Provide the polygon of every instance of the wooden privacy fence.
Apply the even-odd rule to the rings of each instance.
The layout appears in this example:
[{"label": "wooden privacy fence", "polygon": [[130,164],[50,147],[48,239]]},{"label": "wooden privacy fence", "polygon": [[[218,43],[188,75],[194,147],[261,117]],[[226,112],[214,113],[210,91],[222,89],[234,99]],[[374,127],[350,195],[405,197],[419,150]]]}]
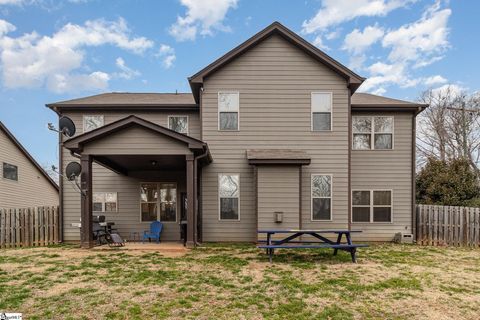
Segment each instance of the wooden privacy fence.
[{"label": "wooden privacy fence", "polygon": [[59,243],[61,229],[59,217],[59,211],[57,206],[47,206],[43,207],[22,208],[6,209],[0,208],[0,248],[28,247],[35,246],[45,246]]},{"label": "wooden privacy fence", "polygon": [[449,206],[425,205],[416,205],[416,235],[417,243],[423,245],[435,245],[464,246],[476,247],[480,246],[480,208]]}]

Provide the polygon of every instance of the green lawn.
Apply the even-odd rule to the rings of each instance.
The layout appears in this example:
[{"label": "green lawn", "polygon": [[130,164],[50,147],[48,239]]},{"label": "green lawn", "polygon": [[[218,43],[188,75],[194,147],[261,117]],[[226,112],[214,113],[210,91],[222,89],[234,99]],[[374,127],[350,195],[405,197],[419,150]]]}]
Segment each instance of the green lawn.
[{"label": "green lawn", "polygon": [[190,251],[187,255],[172,257],[153,252],[108,250],[92,251],[66,246],[47,248],[0,250],[0,310],[23,312],[26,319],[263,319],[477,319],[480,312],[480,250],[426,247],[386,244],[358,250],[358,264],[351,264],[349,254],[342,252],[336,257],[331,256],[331,251],[303,250],[278,251],[271,266],[263,252],[250,245],[209,245]]}]

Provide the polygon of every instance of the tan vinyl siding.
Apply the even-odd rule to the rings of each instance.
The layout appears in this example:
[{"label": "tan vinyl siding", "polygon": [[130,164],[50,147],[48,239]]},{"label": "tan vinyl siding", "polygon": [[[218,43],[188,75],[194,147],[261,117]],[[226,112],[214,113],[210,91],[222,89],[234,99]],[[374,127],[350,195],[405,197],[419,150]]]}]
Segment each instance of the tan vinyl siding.
[{"label": "tan vinyl siding", "polygon": [[[312,163],[302,169],[302,228],[347,228],[348,206],[348,120],[348,92],[345,79],[275,34],[224,67],[205,80],[201,106],[203,133],[202,140],[208,143],[214,162],[203,169],[202,188],[203,240],[208,241],[255,241],[256,235],[255,197],[253,166],[248,165],[245,153],[247,149],[303,149],[312,157]],[[219,173],[239,173],[241,182],[241,222],[224,221],[218,221],[218,181],[217,177]],[[310,218],[310,177],[312,173],[325,174],[333,174],[333,222],[312,222]],[[218,106],[217,99],[219,91],[238,91],[240,95],[240,130],[236,132],[218,132]],[[333,92],[333,132],[311,132],[311,92],[325,92]]]},{"label": "tan vinyl siding", "polygon": [[351,166],[351,181],[353,190],[393,189],[393,223],[352,223],[352,229],[363,230],[362,234],[354,236],[359,239],[374,241],[391,241],[397,232],[411,232],[412,206],[412,121],[413,113],[358,113],[352,112],[352,116],[370,116],[375,115],[394,116],[394,150],[351,150],[352,159]]},{"label": "tan vinyl siding", "polygon": [[[121,236],[128,238],[132,231],[142,232],[148,229],[149,223],[140,223],[140,183],[145,181],[160,182],[177,182],[177,217],[180,218],[180,192],[186,192],[185,181],[185,172],[166,171],[153,174],[149,172],[149,179],[130,177],[117,174],[101,166],[93,163],[93,192],[117,192],[118,206],[118,212],[112,213],[103,213],[108,220],[115,222]],[[140,148],[141,152],[165,153],[165,150],[159,150],[157,145],[162,145],[162,141],[168,146],[170,151],[180,151],[185,154],[184,149],[170,143],[169,139],[157,135],[151,136],[150,133],[138,128],[130,128],[132,135],[123,136],[128,130],[106,139],[124,138],[132,143],[118,143],[116,147],[100,142],[97,146],[102,145],[100,149],[94,151],[102,150],[109,154],[126,154],[133,148]],[[80,196],[72,184],[64,179],[63,203],[64,207],[64,229],[65,241],[80,241],[80,231],[78,227],[74,227],[71,223],[78,223],[80,219]],[[189,135],[198,138],[200,134],[199,117],[195,112],[136,112],[136,116],[168,128],[168,116],[178,114],[189,116]],[[178,240],[180,236],[178,223],[166,222],[163,229],[162,240]],[[92,115],[96,114],[104,115],[105,125],[131,115],[131,112],[90,112],[84,114]],[[64,114],[73,120],[77,127],[77,135],[83,133],[83,118],[81,112],[70,112]],[[71,161],[80,161],[70,155],[69,151],[63,148],[63,169]],[[145,137],[156,146],[138,144],[138,138]]]},{"label": "tan vinyl siding", "polygon": [[[259,166],[257,171],[258,177],[257,187],[258,193],[258,229],[268,230],[269,229],[299,229],[299,166]],[[275,223],[275,212],[283,212],[283,221],[280,223]]]},{"label": "tan vinyl siding", "polygon": [[[1,129],[0,131],[0,208],[20,208],[37,206],[58,205],[59,201],[57,190],[38,169],[10,139]],[[15,181],[3,178],[3,162],[17,166],[18,170],[18,181]]]}]

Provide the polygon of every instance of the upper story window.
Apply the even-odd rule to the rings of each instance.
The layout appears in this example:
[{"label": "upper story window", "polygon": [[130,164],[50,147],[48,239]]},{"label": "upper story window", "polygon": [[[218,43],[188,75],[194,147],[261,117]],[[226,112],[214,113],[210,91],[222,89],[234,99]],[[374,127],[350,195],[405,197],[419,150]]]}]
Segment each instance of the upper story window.
[{"label": "upper story window", "polygon": [[352,119],[353,145],[353,150],[386,150],[393,149],[393,136],[394,118],[387,116],[354,116]]},{"label": "upper story window", "polygon": [[102,115],[84,115],[83,118],[83,132],[87,132],[95,129],[100,127],[104,125],[104,116]]},{"label": "upper story window", "polygon": [[218,106],[219,130],[230,131],[235,131],[239,130],[239,92],[218,92]]},{"label": "upper story window", "polygon": [[97,193],[93,193],[93,211],[96,212],[116,212],[117,210],[117,193],[113,192],[107,193],[109,192],[95,192]]},{"label": "upper story window", "polygon": [[4,162],[3,165],[3,178],[11,180],[18,181],[18,167],[14,165],[7,163]]},{"label": "upper story window", "polygon": [[227,175],[221,174],[219,177],[219,208],[220,206],[219,219],[222,220],[240,220],[239,203],[240,191],[239,178],[238,174],[231,175]]},{"label": "upper story window", "polygon": [[323,220],[331,220],[331,216],[332,188],[332,175],[316,175],[312,175],[311,184],[311,201],[312,213],[311,219],[312,221]]},{"label": "upper story window", "polygon": [[312,131],[332,131],[332,93],[328,92],[311,92],[311,125]]},{"label": "upper story window", "polygon": [[188,136],[188,116],[168,116],[168,128],[172,130],[183,134],[187,134]]}]

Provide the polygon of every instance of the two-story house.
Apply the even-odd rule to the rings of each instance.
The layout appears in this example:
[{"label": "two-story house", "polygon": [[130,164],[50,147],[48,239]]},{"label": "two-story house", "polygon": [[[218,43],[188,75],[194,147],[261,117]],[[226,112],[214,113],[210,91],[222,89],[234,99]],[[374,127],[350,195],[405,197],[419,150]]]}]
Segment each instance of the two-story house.
[{"label": "two-story house", "polygon": [[[390,241],[397,232],[412,233],[414,226],[415,118],[425,105],[362,93],[355,93],[365,79],[347,68],[279,23],[275,22],[189,78],[192,93],[108,93],[46,105],[61,116],[68,116],[76,123],[77,135],[64,141],[60,156],[62,169],[71,161],[81,161],[83,198],[65,178],[61,183],[60,205],[64,214],[64,241],[82,241],[84,246],[91,246],[91,214],[103,214],[116,223],[121,235],[128,237],[131,232],[143,232],[153,220],[161,220],[164,225],[163,240],[180,240],[180,221],[187,222],[187,242],[190,246],[199,241],[257,241],[257,229],[362,229],[361,240]],[[84,227],[81,232],[73,225],[81,220]]]}]

